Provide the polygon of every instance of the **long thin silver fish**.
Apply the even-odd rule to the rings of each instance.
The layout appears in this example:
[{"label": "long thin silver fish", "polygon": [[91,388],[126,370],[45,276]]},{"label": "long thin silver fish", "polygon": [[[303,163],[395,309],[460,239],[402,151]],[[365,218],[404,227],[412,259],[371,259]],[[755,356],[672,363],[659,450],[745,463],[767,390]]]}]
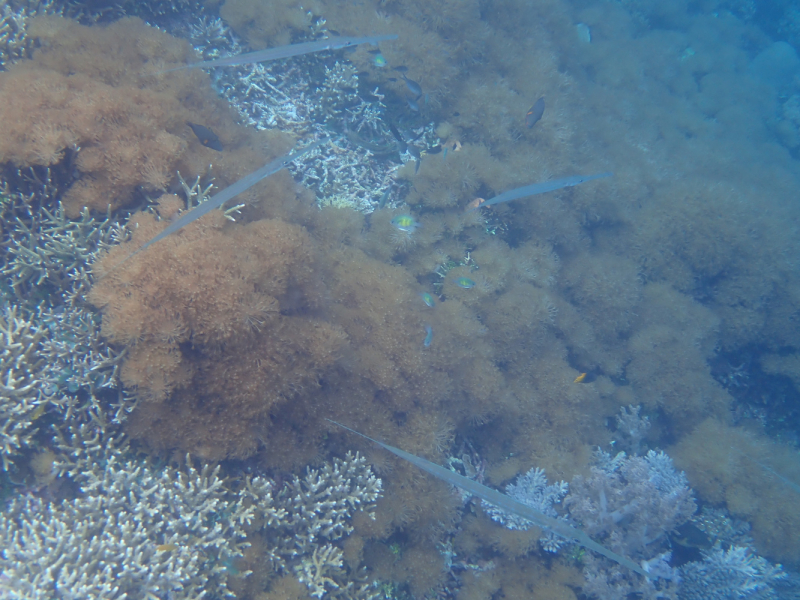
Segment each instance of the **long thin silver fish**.
[{"label": "long thin silver fish", "polygon": [[514,514],[530,521],[536,525],[573,541],[584,547],[595,551],[643,576],[648,576],[645,570],[632,561],[608,549],[591,539],[586,533],[563,522],[548,516],[523,503],[517,501],[506,495],[419,457],[369,437],[330,419],[326,420],[376,444],[434,476],[466,491],[509,513]]},{"label": "long thin silver fish", "polygon": [[592,175],[580,175],[539,183],[532,184],[511,190],[503,193],[477,205],[468,209],[467,212],[483,207],[511,201],[520,198],[552,191],[581,184],[592,180],[614,176],[611,171]]},{"label": "long thin silver fish", "polygon": [[158,72],[165,73],[184,69],[197,68],[207,68],[227,66],[233,66],[274,60],[323,51],[340,49],[368,43],[375,45],[379,42],[398,39],[396,34],[365,37],[334,37],[323,40],[296,44],[250,52],[224,58],[198,62]]},{"label": "long thin silver fish", "polygon": [[324,139],[315,142],[301,149],[278,158],[217,193],[201,204],[191,209],[150,240],[113,267],[112,271],[152,245],[208,213],[267,177],[287,166],[295,160],[313,150],[328,140]]}]

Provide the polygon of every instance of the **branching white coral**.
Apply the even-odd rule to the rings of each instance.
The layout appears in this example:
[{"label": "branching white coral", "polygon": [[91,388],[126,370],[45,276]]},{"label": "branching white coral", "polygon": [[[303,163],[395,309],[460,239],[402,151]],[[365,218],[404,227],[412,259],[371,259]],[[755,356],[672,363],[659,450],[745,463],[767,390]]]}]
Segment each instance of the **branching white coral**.
[{"label": "branching white coral", "polygon": [[[568,484],[563,481],[548,485],[545,470],[538,468],[533,468],[523,475],[517,478],[515,482],[506,486],[507,495],[520,502],[534,508],[538,511],[550,517],[559,517],[553,505],[560,503],[568,490]],[[493,519],[510,529],[521,530],[527,530],[534,525],[531,521],[509,513],[484,501],[482,501],[483,508]],[[547,552],[556,552],[564,542],[563,538],[557,537],[551,532],[546,532],[539,541]]]},{"label": "branching white coral", "polygon": [[295,533],[294,542],[298,551],[305,552],[320,540],[337,540],[353,531],[349,519],[356,510],[371,509],[381,492],[381,480],[376,478],[362,456],[348,453],[345,460],[335,459],[333,464],[326,464],[321,470],[309,469],[302,479],[296,477],[279,496],[279,502],[287,511],[287,524]]},{"label": "branching white coral", "polygon": [[43,361],[39,353],[40,341],[43,334],[34,328],[30,322],[20,316],[16,307],[4,306],[0,312],[0,336],[3,340],[0,344],[0,454],[2,458],[4,470],[8,470],[11,456],[29,444],[35,431],[33,424],[38,406],[44,401],[41,390],[41,383],[37,376],[37,372]]},{"label": "branching white coral", "polygon": [[87,208],[82,212],[80,220],[69,220],[60,202],[52,212],[43,206],[36,208],[18,198],[12,198],[12,206],[7,208],[9,224],[5,263],[0,272],[4,276],[8,277],[10,283],[17,293],[22,295],[27,285],[40,286],[46,283],[64,292],[75,280],[74,273],[81,273],[95,261],[99,252],[125,237],[126,233],[111,217],[109,212],[102,221],[96,220]]},{"label": "branching white coral", "polygon": [[381,487],[362,457],[350,455],[318,470],[309,470],[304,480],[297,478],[283,493],[274,494],[274,483],[262,477],[249,478],[236,490],[220,476],[220,466],[195,468],[187,456],[186,467],[156,469],[146,462],[132,458],[128,445],[84,424],[57,442],[62,455],[56,466],[60,477],[69,476],[81,487],[79,497],[56,504],[29,496],[15,499],[0,518],[0,573],[0,597],[27,600],[49,597],[71,600],[90,598],[144,600],[233,596],[227,585],[232,563],[247,545],[246,532],[261,523],[274,544],[267,552],[282,569],[296,574],[318,598],[330,591],[365,600],[373,597],[372,588],[342,567],[342,551],[330,542],[352,530],[345,521],[357,509],[371,509]]},{"label": "branching white coral", "polygon": [[752,553],[747,547],[733,546],[727,550],[717,547],[708,552],[702,561],[688,563],[680,569],[683,580],[678,596],[682,600],[721,600],[731,598],[767,599],[777,597],[772,585],[776,581],[787,576],[780,565],[772,565],[765,559]]},{"label": "branching white coral", "polygon": [[30,497],[17,498],[0,518],[0,539],[4,548],[1,560],[0,594],[3,598],[38,599],[53,591],[58,599],[112,599],[198,598],[208,592],[231,597],[226,584],[230,560],[241,555],[244,535],[243,525],[252,520],[258,507],[228,490],[219,476],[219,467],[196,469],[190,465],[183,470],[167,467],[157,472],[140,461],[122,459],[128,448],[113,439],[105,439],[84,426],[66,441],[62,440],[61,448],[68,459],[58,464],[61,473],[69,473],[81,487],[80,497],[57,504]]},{"label": "branching white coral", "polygon": [[295,566],[295,572],[299,581],[306,584],[313,596],[321,598],[330,591],[337,590],[340,586],[329,575],[334,575],[342,566],[342,551],[332,545],[326,545],[321,547],[315,547],[311,556],[304,560],[300,564]]}]

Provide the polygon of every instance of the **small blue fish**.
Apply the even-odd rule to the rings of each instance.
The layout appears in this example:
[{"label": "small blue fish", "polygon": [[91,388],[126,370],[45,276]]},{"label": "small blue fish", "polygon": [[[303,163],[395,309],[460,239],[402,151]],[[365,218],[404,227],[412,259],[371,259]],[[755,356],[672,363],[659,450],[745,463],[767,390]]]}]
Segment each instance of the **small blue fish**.
[{"label": "small blue fish", "polygon": [[526,114],[525,120],[528,128],[532,128],[542,117],[545,109],[545,104],[544,97],[540,97]]},{"label": "small blue fish", "polygon": [[421,225],[410,215],[402,214],[396,216],[391,220],[391,224],[400,231],[408,232],[410,233],[416,230]]},{"label": "small blue fish", "polygon": [[431,326],[426,324],[425,327],[426,332],[426,336],[423,343],[425,348],[426,347],[430,347],[430,346],[432,342],[433,335],[433,331]]},{"label": "small blue fish", "polygon": [[420,292],[419,294],[426,306],[433,308],[435,305],[435,300],[433,295],[429,293],[425,292]]},{"label": "small blue fish", "polygon": [[475,286],[475,282],[467,277],[461,277],[456,280],[456,284],[460,287],[464,289],[469,289]]}]

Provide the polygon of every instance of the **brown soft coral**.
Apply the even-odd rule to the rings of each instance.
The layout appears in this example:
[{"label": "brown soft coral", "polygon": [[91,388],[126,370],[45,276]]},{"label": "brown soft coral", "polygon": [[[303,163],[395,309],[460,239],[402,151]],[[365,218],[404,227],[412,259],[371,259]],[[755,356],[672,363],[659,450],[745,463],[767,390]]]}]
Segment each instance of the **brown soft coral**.
[{"label": "brown soft coral", "polygon": [[245,39],[253,49],[259,49],[284,45],[291,43],[293,35],[297,36],[305,31],[311,23],[314,14],[320,14],[320,6],[313,0],[304,3],[297,0],[282,0],[270,2],[269,10],[264,10],[264,3],[259,0],[226,0],[220,9],[220,15],[238,35]]},{"label": "brown soft coral", "polygon": [[[85,27],[57,16],[36,17],[28,32],[41,43],[32,60],[21,61],[0,75],[0,115],[5,133],[0,140],[0,161],[19,167],[40,166],[63,167],[66,180],[78,179],[63,196],[68,215],[75,216],[86,206],[99,212],[124,206],[141,197],[141,193],[165,191],[179,169],[185,174],[202,172],[213,158],[216,165],[215,174],[223,185],[242,176],[240,169],[254,168],[265,161],[253,148],[259,135],[236,127],[231,110],[214,94],[204,73],[195,70],[156,75],[168,65],[191,61],[189,45],[148,26],[137,19],[124,19],[107,27]],[[223,155],[201,146],[187,126],[187,121],[200,122],[214,129],[229,149]]]},{"label": "brown soft coral", "polygon": [[[148,213],[139,215],[132,243],[115,248],[98,264],[98,272],[107,274],[91,291],[88,299],[104,309],[103,334],[112,341],[132,346],[122,370],[123,381],[145,399],[160,401],[172,396],[168,407],[151,406],[133,420],[150,424],[143,434],[155,447],[164,447],[164,440],[216,457],[247,454],[254,449],[256,432],[249,429],[245,437],[238,428],[264,417],[274,405],[315,384],[320,373],[335,360],[346,339],[342,329],[311,317],[280,314],[296,310],[306,284],[313,278],[315,258],[309,236],[302,227],[275,220],[263,220],[227,228],[222,212],[216,211],[113,270],[135,247],[150,239],[164,226]],[[164,423],[180,417],[184,422],[188,413],[193,426],[173,433],[174,425]],[[174,204],[175,198],[163,197],[162,208]],[[203,427],[207,431],[202,443],[194,439]]]}]

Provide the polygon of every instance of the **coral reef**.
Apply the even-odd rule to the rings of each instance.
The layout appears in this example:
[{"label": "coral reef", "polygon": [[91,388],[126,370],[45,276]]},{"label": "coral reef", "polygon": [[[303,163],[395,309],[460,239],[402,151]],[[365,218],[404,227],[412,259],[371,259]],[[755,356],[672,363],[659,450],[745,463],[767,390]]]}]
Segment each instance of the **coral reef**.
[{"label": "coral reef", "polygon": [[570,517],[578,522],[586,533],[615,551],[638,562],[643,562],[645,569],[655,576],[651,579],[638,578],[616,565],[604,565],[600,558],[586,555],[585,581],[584,592],[602,599],[617,598],[636,591],[646,598],[674,597],[680,577],[669,564],[670,555],[667,534],[691,518],[697,508],[683,472],[675,472],[672,461],[664,452],[657,453],[651,450],[644,457],[628,457],[622,452],[613,457],[601,451],[597,455],[598,466],[592,467],[592,474],[587,478],[579,476],[572,481],[569,495],[563,500]]},{"label": "coral reef", "polygon": [[[763,429],[730,387],[714,377],[708,361],[745,354],[795,392],[797,320],[797,93],[752,80],[753,60],[776,42],[757,29],[765,12],[744,0],[698,2],[494,2],[490,11],[474,0],[315,2],[232,0],[214,1],[68,3],[63,11],[88,25],[135,13],[190,43],[132,19],[90,28],[50,15],[32,17],[36,3],[5,2],[0,97],[2,192],[22,194],[3,215],[3,306],[24,322],[19,340],[42,336],[29,350],[33,394],[20,406],[5,397],[9,465],[3,482],[47,460],[50,425],[75,418],[106,430],[120,420],[141,449],[162,457],[237,458],[219,471],[263,470],[281,481],[361,442],[331,432],[325,416],[440,463],[452,440],[473,445],[488,483],[498,486],[535,465],[562,481],[587,470],[592,447],[616,441],[632,455],[666,445],[702,500],[752,522],[753,547],[771,561],[797,564],[796,457],[766,438],[733,425]],[[301,555],[274,542],[256,520],[244,561],[259,568],[246,580],[228,577],[229,589],[244,597],[289,598],[375,594],[371,579],[382,579],[398,595],[491,598],[575,597],[585,568],[584,595],[676,595],[665,537],[691,511],[684,479],[666,476],[672,468],[658,453],[606,462],[571,486],[570,518],[597,526],[597,535],[661,577],[646,589],[595,557],[531,552],[539,532],[507,529],[462,506],[450,491],[371,449],[368,456],[384,474],[387,493],[371,519],[355,516],[348,538],[316,538]],[[243,193],[233,223],[220,210],[113,269],[184,207],[180,183],[227,186],[317,131],[336,138],[325,151]],[[228,69],[158,72],[203,58],[322,37],[333,30],[345,35],[398,34],[397,40],[374,47]],[[559,190],[524,201],[464,213],[465,205],[535,181],[613,170],[601,184]],[[191,120],[217,133],[225,151],[204,148],[185,124]],[[541,96],[548,106],[535,128],[525,127],[524,112]],[[128,237],[118,226],[131,211],[131,238],[97,261],[96,249]],[[771,12],[790,31],[796,19],[783,0]],[[391,220],[408,213],[421,227],[398,234]],[[91,300],[102,312],[102,328],[82,297],[93,276]],[[29,201],[28,177],[50,190]],[[758,396],[760,415],[775,415],[774,405]],[[421,98],[408,102],[409,81],[422,88]],[[433,307],[421,303],[419,291],[437,296]],[[468,290],[456,284],[462,276],[476,282]],[[580,42],[575,25],[592,34]]]},{"label": "coral reef", "polygon": [[[397,201],[400,193],[394,184],[398,168],[413,157],[394,136],[386,125],[389,111],[384,103],[386,91],[382,83],[358,74],[353,64],[339,53],[330,56],[323,53],[297,57],[287,61],[275,61],[214,70],[214,87],[239,114],[244,123],[259,130],[278,128],[302,138],[315,133],[338,134],[336,142],[323,148],[319,157],[296,177],[315,192],[320,205],[354,209],[367,213]],[[239,39],[223,21],[215,19],[193,26],[189,38],[207,60],[244,52]],[[306,37],[313,39],[328,34],[324,20],[313,20],[306,28]]]},{"label": "coral reef", "polygon": [[33,433],[33,422],[40,405],[45,401],[40,382],[34,371],[41,367],[43,361],[38,355],[38,347],[43,333],[34,330],[30,322],[17,316],[17,308],[5,306],[0,321],[0,330],[3,340],[0,358],[0,372],[2,379],[2,390],[0,394],[0,443],[4,470],[8,470],[11,455],[18,453],[19,449],[30,444]]},{"label": "coral reef", "polygon": [[142,191],[158,194],[170,185],[177,169],[187,173],[199,173],[209,165],[211,150],[202,147],[185,122],[200,122],[218,132],[231,150],[217,160],[215,173],[223,184],[241,175],[238,169],[256,165],[261,159],[252,150],[266,138],[236,127],[231,111],[211,90],[204,73],[184,72],[164,76],[155,74],[162,65],[190,60],[190,47],[134,19],[124,19],[106,27],[84,27],[56,16],[39,16],[28,29],[40,42],[32,60],[18,63],[0,76],[0,112],[8,125],[0,153],[0,161],[20,166],[42,165],[69,171],[73,182],[63,197],[66,214],[74,219],[86,207],[101,212],[143,200]]},{"label": "coral reef", "polygon": [[34,313],[17,306],[5,305],[0,316],[0,330],[3,340],[0,368],[3,383],[0,392],[0,453],[4,470],[9,470],[13,459],[22,449],[32,447],[37,421],[47,412],[65,421],[92,421],[102,428],[111,421],[121,422],[132,408],[132,402],[122,393],[112,394],[113,399],[100,397],[118,387],[118,371],[121,355],[107,347],[100,339],[100,329],[95,314],[68,304],[57,309],[41,307]]},{"label": "coral reef", "polygon": [[[776,445],[767,438],[741,427],[734,427],[710,419],[701,423],[670,450],[677,463],[689,476],[700,499],[709,504],[724,506],[733,517],[749,521],[752,525],[751,535],[755,541],[754,546],[761,553],[775,560],[795,564],[798,559],[798,523],[800,517],[794,509],[797,499],[797,490],[786,484],[800,481],[800,464],[795,451],[787,447]],[[780,473],[784,481],[774,474]]]},{"label": "coral reef", "polygon": [[0,20],[0,69],[5,70],[12,64],[24,58],[29,58],[35,45],[35,36],[28,35],[28,28],[33,18],[38,15],[53,14],[61,11],[54,0],[17,0],[3,2]]},{"label": "coral reef", "polygon": [[109,210],[102,221],[96,220],[85,207],[80,216],[80,220],[67,219],[62,203],[58,203],[52,212],[44,205],[33,206],[28,202],[12,202],[4,203],[2,212],[8,233],[5,242],[5,264],[0,270],[0,274],[9,278],[10,284],[19,300],[29,298],[34,287],[63,292],[75,284],[84,288],[88,283],[87,272],[100,252],[126,239],[126,232],[113,222]]},{"label": "coral reef", "polygon": [[175,469],[170,467],[157,471],[140,462],[124,458],[127,449],[123,441],[90,434],[84,427],[61,444],[65,456],[57,465],[62,473],[69,473],[82,490],[77,498],[57,504],[30,495],[16,499],[0,518],[0,533],[4,547],[1,562],[4,574],[0,587],[8,598],[39,598],[46,589],[62,597],[146,598],[159,597],[193,598],[205,591],[230,596],[226,583],[230,561],[242,554],[244,527],[261,510],[271,515],[268,496],[259,505],[249,505],[243,494],[233,496],[225,488],[217,467]]},{"label": "coral reef", "polygon": [[721,600],[731,598],[769,599],[778,597],[771,584],[786,577],[780,565],[773,565],[763,558],[752,553],[747,547],[732,546],[726,550],[717,547],[706,554],[702,561],[689,562],[680,569],[681,579],[681,587],[678,596],[679,600]]},{"label": "coral reef", "polygon": [[341,549],[329,544],[353,531],[348,522],[356,511],[371,511],[381,491],[381,481],[374,477],[362,457],[349,455],[297,479],[287,488],[276,491],[275,483],[262,477],[249,478],[236,490],[220,476],[220,466],[195,468],[188,456],[184,467],[156,467],[133,457],[125,439],[103,436],[84,425],[60,440],[56,469],[80,486],[80,495],[57,504],[29,495],[15,499],[0,518],[0,538],[3,542],[1,591],[9,598],[39,598],[44,590],[54,590],[60,597],[149,598],[155,597],[192,598],[211,593],[220,596],[234,596],[227,584],[250,573],[238,571],[234,565],[244,560],[244,551],[262,527],[273,546],[268,553],[285,570],[296,570],[313,595],[321,596],[333,587],[347,593],[341,597],[370,599],[370,584],[348,579],[348,572],[341,568]]},{"label": "coral reef", "polygon": [[636,406],[630,405],[626,407],[622,406],[619,413],[616,418],[617,426],[617,431],[623,438],[623,444],[627,449],[628,453],[635,456],[640,454],[641,442],[647,434],[651,427],[651,423],[648,417],[640,415],[641,410],[641,406]]},{"label": "coral reef", "polygon": [[[138,424],[155,444],[181,411],[191,410],[197,427],[202,427],[202,413],[219,415],[206,424],[208,438],[198,429],[182,432],[183,444],[208,457],[251,454],[255,443],[255,427],[276,405],[310,387],[341,352],[346,338],[340,328],[310,316],[301,316],[317,299],[304,296],[306,289],[315,290],[315,254],[305,229],[275,220],[259,220],[229,231],[222,227],[227,221],[220,210],[184,228],[181,236],[170,236],[101,280],[89,294],[90,301],[103,309],[103,334],[114,343],[132,344],[121,371],[122,381],[140,397],[156,404],[147,415],[137,415]],[[99,264],[100,272],[107,272],[136,246],[150,240],[164,224],[148,213],[139,215],[131,244],[117,247]],[[158,205],[162,217],[167,218],[182,205],[175,196],[163,196]],[[188,260],[195,264],[190,272],[182,267]],[[202,445],[189,440],[206,438]],[[221,410],[236,405],[237,411]],[[170,403],[162,402],[174,394]]]}]

